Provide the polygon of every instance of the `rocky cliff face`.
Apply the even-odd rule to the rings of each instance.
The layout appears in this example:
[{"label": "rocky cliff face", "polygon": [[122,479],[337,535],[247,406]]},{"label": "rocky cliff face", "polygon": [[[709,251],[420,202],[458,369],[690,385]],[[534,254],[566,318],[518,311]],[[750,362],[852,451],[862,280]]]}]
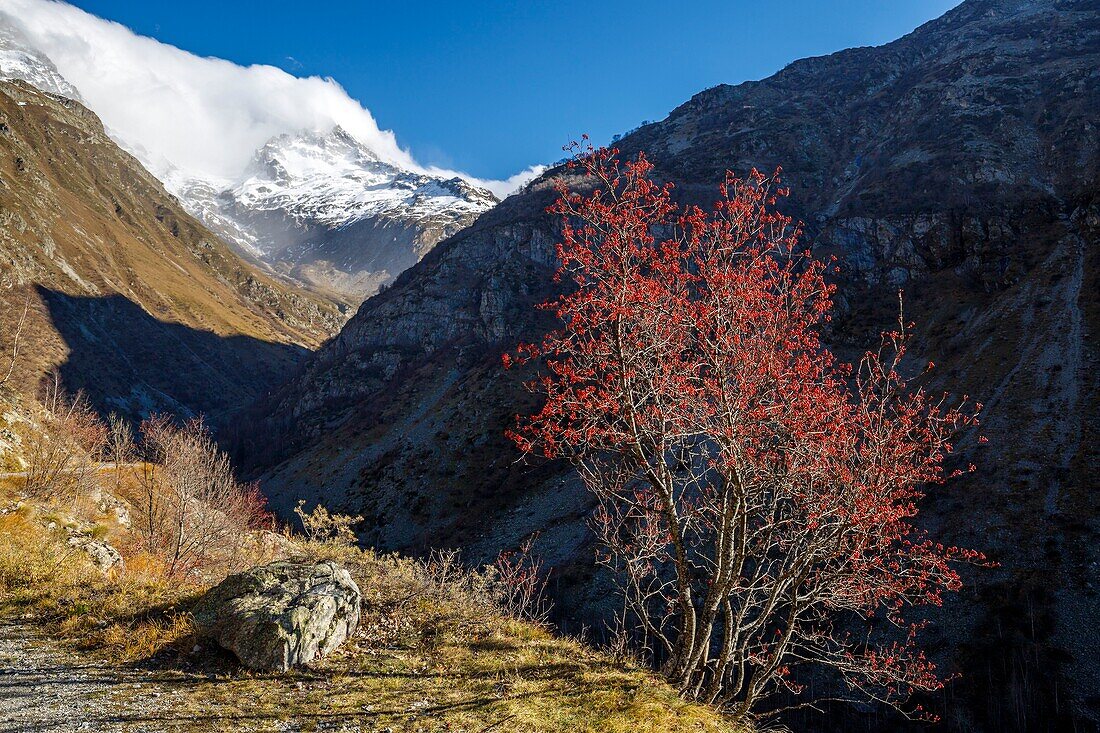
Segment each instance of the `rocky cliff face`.
[{"label": "rocky cliff face", "polygon": [[21,355],[14,381],[22,391],[32,391],[45,371],[58,368],[68,389],[85,389],[98,407],[138,418],[154,410],[184,415],[203,413],[214,420],[261,395],[290,372],[308,352],[336,330],[344,318],[331,303],[303,293],[244,262],[190,216],[135,159],[121,150],[105,133],[97,117],[79,103],[18,82],[0,82],[0,346],[9,354],[25,309]]},{"label": "rocky cliff face", "polygon": [[235,182],[168,181],[189,210],[230,242],[291,278],[356,305],[416,262],[436,243],[471,223],[477,216],[497,203],[494,195],[457,178],[448,179],[411,172],[380,160],[373,152],[340,127],[327,132],[278,136],[257,151],[250,165]]},{"label": "rocky cliff face", "polygon": [[[982,467],[976,477],[928,500],[926,521],[944,541],[982,548],[1003,563],[999,570],[973,573],[967,593],[936,620],[938,657],[967,676],[935,704],[953,730],[1049,730],[1100,718],[1096,588],[1098,512],[1098,392],[1100,141],[1100,6],[1078,0],[971,0],[894,43],[799,61],[766,80],[711,89],[621,141],[625,153],[645,150],[685,200],[709,204],[726,169],[783,167],[793,213],[803,219],[816,251],[839,254],[843,270],[838,324],[829,337],[842,354],[858,354],[895,315],[897,287],[906,289],[907,312],[920,326],[917,356],[939,364],[939,384],[985,402],[986,449],[968,436],[962,458]],[[600,605],[585,525],[589,501],[567,469],[554,465],[525,465],[501,434],[516,413],[531,408],[515,374],[499,369],[499,354],[548,325],[534,307],[552,288],[554,225],[542,212],[552,197],[546,177],[437,247],[386,291],[368,300],[341,333],[260,409],[277,440],[242,444],[276,503],[286,507],[301,497],[366,514],[366,542],[413,551],[441,545],[463,545],[474,559],[487,557],[540,529],[539,549],[560,572],[554,587],[574,618]],[[861,725],[895,727],[893,718],[861,721]]]}]

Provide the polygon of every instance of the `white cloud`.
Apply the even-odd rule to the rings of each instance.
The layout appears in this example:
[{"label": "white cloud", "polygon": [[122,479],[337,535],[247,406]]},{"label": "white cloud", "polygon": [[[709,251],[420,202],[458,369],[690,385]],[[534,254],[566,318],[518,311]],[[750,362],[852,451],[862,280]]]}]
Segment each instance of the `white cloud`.
[{"label": "white cloud", "polygon": [[[547,170],[548,166],[539,164],[531,166],[524,170],[504,180],[489,180],[473,178],[462,174],[456,174],[465,178],[475,185],[489,189],[499,198],[503,198],[517,191],[521,187]],[[434,168],[430,170],[445,174],[450,172]]]},{"label": "white cloud", "polygon": [[101,19],[73,6],[53,0],[0,0],[0,12],[25,33],[35,48],[50,57],[63,76],[77,88],[90,108],[99,115],[113,136],[137,154],[162,179],[170,177],[174,167],[187,176],[226,180],[236,177],[248,163],[254,151],[275,135],[307,129],[324,131],[338,124],[387,161],[414,171],[460,176],[503,197],[543,170],[537,165],[504,181],[485,181],[457,172],[422,166],[397,141],[394,132],[380,129],[372,114],[331,78],[299,78],[273,66],[257,65],[244,67],[222,59],[201,57],[148,37],[137,35],[121,24]]}]

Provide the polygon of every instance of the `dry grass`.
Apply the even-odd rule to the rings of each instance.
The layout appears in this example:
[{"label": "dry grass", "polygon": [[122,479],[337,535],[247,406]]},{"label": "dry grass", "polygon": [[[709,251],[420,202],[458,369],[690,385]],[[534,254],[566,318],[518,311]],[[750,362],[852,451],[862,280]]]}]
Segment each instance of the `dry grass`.
[{"label": "dry grass", "polygon": [[[621,731],[625,733],[740,729],[708,708],[683,701],[653,673],[602,654],[577,641],[554,635],[549,628],[507,617],[498,609],[493,574],[466,571],[450,562],[420,562],[323,542],[298,542],[296,551],[304,557],[337,560],[349,569],[364,595],[359,632],[336,652],[311,669],[284,675],[253,674],[227,663],[225,655],[207,648],[194,653],[197,640],[186,609],[203,589],[201,582],[169,581],[158,559],[137,551],[127,552],[125,571],[106,578],[65,542],[64,516],[53,507],[25,504],[14,510],[12,493],[0,490],[0,569],[0,615],[28,615],[76,648],[122,666],[134,662],[178,676],[178,670],[205,670],[187,684],[172,684],[171,717],[186,724],[180,730],[272,729],[291,721],[295,730],[326,729],[337,723],[351,730],[436,731]],[[127,547],[125,531],[87,502],[74,520],[90,525],[119,547]]]},{"label": "dry grass", "polygon": [[[57,635],[84,649],[97,650],[112,660],[129,661],[149,657],[192,633],[190,620],[182,606],[202,588],[184,583],[169,583],[160,564],[151,558],[132,556],[124,572],[106,576],[94,567],[83,552],[68,545],[65,528],[55,516],[27,504],[0,516],[0,614],[27,617],[48,625]],[[109,531],[104,525],[97,525],[103,534]]]},{"label": "dry grass", "polygon": [[249,723],[291,721],[309,731],[338,721],[353,730],[434,731],[597,731],[606,732],[727,731],[744,730],[709,708],[684,701],[653,673],[616,661],[575,640],[555,636],[549,628],[505,617],[494,607],[484,574],[438,576],[432,566],[404,558],[310,543],[302,549],[311,557],[337,560],[347,566],[364,594],[361,629],[347,644],[306,672],[288,675],[233,674],[214,685],[201,685],[177,696],[175,710],[213,729],[228,716]]}]

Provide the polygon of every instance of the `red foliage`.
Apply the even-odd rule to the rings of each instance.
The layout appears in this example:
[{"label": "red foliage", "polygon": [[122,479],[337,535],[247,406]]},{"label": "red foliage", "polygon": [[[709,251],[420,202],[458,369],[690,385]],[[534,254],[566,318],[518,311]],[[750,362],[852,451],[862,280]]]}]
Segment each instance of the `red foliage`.
[{"label": "red foliage", "polygon": [[[563,217],[559,279],[569,282],[568,292],[548,304],[564,324],[538,344],[523,344],[504,362],[541,360],[546,369],[529,385],[547,398],[538,414],[521,418],[510,436],[523,450],[572,460],[599,501],[596,529],[607,551],[601,559],[623,573],[625,593],[650,646],[658,648],[666,673],[689,696],[723,703],[746,717],[777,709],[779,693],[801,693],[796,667],[821,663],[838,670],[851,690],[898,705],[915,692],[941,688],[935,667],[915,645],[919,626],[903,620],[906,607],[941,604],[944,592],[960,588],[955,561],[984,561],[979,553],[933,543],[911,524],[925,486],[945,481],[943,463],[958,429],[975,425],[978,406],[932,398],[899,373],[907,344],[904,323],[854,368],[838,362],[820,340],[820,326],[829,319],[833,287],[824,280],[826,265],[799,246],[799,229],[775,209],[781,179],[753,171],[745,181],[728,174],[713,212],[675,205],[670,186],[653,182],[647,158],[621,162],[614,150],[588,148],[571,163],[595,189],[584,196],[558,181],[559,200],[548,210]],[[882,617],[901,629],[876,644],[871,634],[849,635],[852,619]]]}]

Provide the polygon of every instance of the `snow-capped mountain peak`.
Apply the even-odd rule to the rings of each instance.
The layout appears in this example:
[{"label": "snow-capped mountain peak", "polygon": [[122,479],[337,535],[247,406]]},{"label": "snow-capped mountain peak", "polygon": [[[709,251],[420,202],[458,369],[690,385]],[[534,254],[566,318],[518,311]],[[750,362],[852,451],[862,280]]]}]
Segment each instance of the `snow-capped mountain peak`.
[{"label": "snow-capped mountain peak", "polygon": [[413,216],[444,213],[479,213],[495,204],[493,195],[457,179],[446,179],[408,171],[386,162],[339,126],[325,133],[308,131],[293,135],[285,134],[274,138],[258,150],[242,177],[225,192],[237,208],[256,210],[283,210],[301,222],[313,221],[330,227],[346,226],[364,218],[411,208],[401,214]]},{"label": "snow-capped mountain peak", "polygon": [[187,207],[206,224],[257,257],[295,277],[356,300],[371,293],[422,257],[435,243],[463,227],[498,202],[494,195],[459,178],[448,178],[407,170],[384,160],[340,126],[324,131],[309,130],[276,136],[257,150],[247,168],[232,182],[178,180],[171,186]]},{"label": "snow-capped mountain peak", "polygon": [[346,172],[353,173],[380,161],[376,154],[337,125],[327,133],[306,131],[296,134],[284,134],[273,138],[256,152],[246,173],[247,177],[268,178],[285,181]]},{"label": "snow-capped mountain peak", "polygon": [[80,101],[81,97],[77,91],[60,73],[53,63],[48,57],[32,48],[24,34],[0,11],[0,79],[16,79],[24,81],[41,90]]}]

